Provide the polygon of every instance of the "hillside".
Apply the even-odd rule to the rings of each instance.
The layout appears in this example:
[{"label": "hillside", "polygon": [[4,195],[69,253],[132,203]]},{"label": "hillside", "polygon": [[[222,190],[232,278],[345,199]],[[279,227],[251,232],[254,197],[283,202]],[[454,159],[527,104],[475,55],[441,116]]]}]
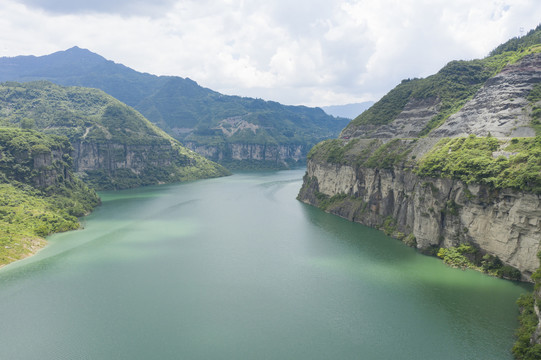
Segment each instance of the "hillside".
[{"label": "hillside", "polygon": [[79,228],[78,217],[88,214],[99,202],[98,195],[72,174],[72,159],[70,154],[73,150],[67,138],[53,135],[48,135],[32,130],[24,130],[13,128],[0,128],[0,191],[2,195],[0,199],[0,266],[33,254],[45,244],[44,237],[50,234]]},{"label": "hillside", "polygon": [[226,175],[227,171],[220,166],[185,148],[134,110],[100,90],[77,87],[63,87],[44,81],[24,83],[8,82],[0,85],[0,126],[11,127],[34,128],[49,134],[66,135],[73,146],[73,168],[88,183],[99,189],[113,188],[117,189],[154,184],[198,179]]},{"label": "hillside", "polygon": [[[503,137],[524,136],[535,136],[535,128],[539,132],[539,116],[533,114],[536,100],[527,97],[541,80],[539,69],[541,65],[541,29],[537,27],[519,40],[513,39],[497,48],[487,58],[467,61],[452,61],[443,68],[438,73],[423,79],[405,79],[373,106],[351,121],[342,132],[341,137],[386,138],[409,138],[422,136],[439,137],[475,134],[481,136],[491,135]],[[469,113],[471,107],[484,114]],[[516,48],[512,51],[503,51],[509,48]],[[468,123],[468,119],[479,124]]]},{"label": "hillside", "polygon": [[[540,282],[541,228],[541,26],[522,37],[501,45],[484,59],[451,62],[437,73],[426,78],[404,80],[374,105],[350,122],[338,138],[319,143],[308,154],[307,172],[298,199],[344,218],[380,229],[425,253],[436,255],[452,266],[477,269],[492,275],[512,279]],[[517,359],[534,359],[541,349],[541,328],[534,308],[541,300],[541,293],[537,289],[534,298],[520,300],[523,316],[519,339],[513,351]]]},{"label": "hillside", "polygon": [[[436,74],[423,79],[405,80],[370,108],[349,123],[338,139],[324,141],[315,146],[308,155],[308,172],[299,199],[368,225],[380,227],[390,220],[398,233],[415,236],[415,246],[421,249],[456,246],[462,243],[472,243],[522,271],[526,279],[539,267],[539,261],[535,255],[541,248],[537,219],[541,216],[541,152],[540,127],[541,87],[541,26],[519,40],[513,39],[499,47],[483,60],[452,61]],[[472,231],[473,214],[480,218],[480,211],[467,208],[474,205],[498,212],[514,203],[517,207],[526,206],[517,213],[506,213],[507,226],[494,227],[493,213],[487,213],[485,225],[477,224],[478,230]],[[515,224],[519,215],[532,220],[520,232]],[[423,183],[438,191],[432,193],[432,204]],[[519,205],[524,197],[531,197],[530,203]],[[446,206],[451,202],[456,205],[450,214]],[[485,239],[490,233],[493,241]]]},{"label": "hillside", "polygon": [[76,47],[42,57],[24,56],[9,58],[0,58],[0,81],[20,81],[46,80],[62,85],[91,87],[100,89],[134,108],[172,136],[211,159],[230,164],[255,161],[275,167],[302,162],[311,146],[324,139],[335,137],[347,123],[347,119],[329,116],[322,109],[299,106],[286,106],[272,101],[234,96],[227,96],[200,86],[190,79],[170,76],[156,76],[137,72],[122,65],[117,64],[87,50]]}]

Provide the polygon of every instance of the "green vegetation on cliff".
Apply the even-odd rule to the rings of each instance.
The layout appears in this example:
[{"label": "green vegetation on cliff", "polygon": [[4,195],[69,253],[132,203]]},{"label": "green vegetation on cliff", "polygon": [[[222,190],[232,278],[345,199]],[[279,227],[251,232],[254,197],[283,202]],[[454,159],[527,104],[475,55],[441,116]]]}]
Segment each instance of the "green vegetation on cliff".
[{"label": "green vegetation on cliff", "polygon": [[[541,281],[541,268],[538,268],[532,275],[531,279],[534,281],[534,292],[531,294],[522,295],[517,301],[520,313],[519,318],[520,327],[517,329],[516,334],[517,339],[512,350],[513,354],[517,360],[536,360],[541,358],[541,344],[533,342],[534,335],[539,324],[539,319],[535,307],[541,310],[541,301],[540,297]],[[536,255],[541,261],[541,251]]]},{"label": "green vegetation on cliff", "polygon": [[515,359],[520,360],[537,360],[541,358],[541,344],[532,344],[531,339],[537,327],[539,321],[535,311],[535,303],[533,294],[524,294],[516,301],[520,311],[519,320],[520,326],[516,333],[517,340],[512,349]]},{"label": "green vegetation on cliff", "polygon": [[461,244],[455,247],[441,248],[438,251],[437,256],[443,260],[445,264],[453,267],[465,269],[474,269],[488,274],[492,276],[518,281],[521,279],[521,272],[517,269],[508,265],[504,265],[502,261],[496,256],[488,254],[483,255],[479,250],[479,249],[469,244]]},{"label": "green vegetation on cliff", "polygon": [[527,100],[530,102],[531,110],[532,126],[535,130],[537,135],[541,135],[541,83],[535,85],[528,95]]},{"label": "green vegetation on cliff", "polygon": [[417,174],[430,177],[449,177],[461,180],[468,184],[473,183],[484,184],[496,189],[501,188],[511,188],[541,194],[541,135],[534,138],[515,138],[509,141],[499,140],[493,137],[478,137],[471,135],[468,137],[443,139],[428,153],[419,161]]},{"label": "green vegetation on cliff", "polygon": [[348,164],[356,166],[363,166],[371,168],[376,168],[376,167],[388,169],[405,162],[413,147],[417,140],[403,140],[395,139],[387,142],[377,139],[366,141],[359,139],[354,139],[347,141],[336,139],[323,141],[319,143],[311,149],[308,155],[308,160],[316,160],[336,164]]},{"label": "green vegetation on cliff", "polygon": [[99,203],[98,195],[72,174],[70,153],[72,149],[66,137],[46,135],[32,130],[23,130],[12,128],[0,128],[0,266],[25,257],[33,253],[44,245],[43,237],[53,233],[76,229],[80,226],[77,217],[87,214]]},{"label": "green vegetation on cliff", "polygon": [[220,166],[187,149],[136,111],[100,90],[77,87],[63,87],[44,81],[22,83],[9,82],[0,85],[0,126],[6,126],[36,129],[48,134],[66,135],[74,147],[74,170],[80,172],[85,181],[100,189],[117,189],[161,183],[191,180],[228,175],[227,170]]}]

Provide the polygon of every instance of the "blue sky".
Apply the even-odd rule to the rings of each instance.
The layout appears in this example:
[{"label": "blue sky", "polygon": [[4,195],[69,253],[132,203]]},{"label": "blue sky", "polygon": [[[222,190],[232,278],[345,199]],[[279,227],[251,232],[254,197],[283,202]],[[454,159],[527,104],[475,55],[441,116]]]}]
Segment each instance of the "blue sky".
[{"label": "blue sky", "polygon": [[116,62],[140,71],[160,75],[174,75],[191,78],[201,85],[223,93],[262,98],[288,104],[302,104],[312,106],[336,105],[378,99],[405,78],[424,77],[434,73],[451,60],[481,58],[499,44],[536,26],[541,22],[541,7],[538,0],[296,0],[264,0],[101,0],[85,1],[63,0],[1,0],[0,5],[0,56],[42,55],[76,46],[88,49]]}]

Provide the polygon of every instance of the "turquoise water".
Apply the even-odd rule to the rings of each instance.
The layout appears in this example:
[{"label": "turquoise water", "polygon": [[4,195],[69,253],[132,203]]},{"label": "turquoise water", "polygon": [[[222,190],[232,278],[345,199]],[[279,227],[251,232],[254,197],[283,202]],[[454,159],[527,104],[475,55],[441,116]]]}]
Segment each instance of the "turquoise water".
[{"label": "turquoise water", "polygon": [[524,285],[446,267],[437,259],[421,255],[378,231],[346,221],[296,201],[303,171],[291,171],[245,174],[190,183],[102,193],[103,205],[83,221],[86,229],[52,236],[49,246],[33,257],[0,269],[0,359],[405,359],[512,359],[510,351],[517,322],[516,298],[530,288]]}]

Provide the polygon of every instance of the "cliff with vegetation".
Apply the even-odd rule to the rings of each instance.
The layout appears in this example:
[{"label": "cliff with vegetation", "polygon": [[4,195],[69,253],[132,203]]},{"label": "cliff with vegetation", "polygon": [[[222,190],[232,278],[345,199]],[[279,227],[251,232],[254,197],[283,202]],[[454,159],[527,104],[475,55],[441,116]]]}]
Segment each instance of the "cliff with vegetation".
[{"label": "cliff with vegetation", "polygon": [[[338,139],[324,141],[313,147],[308,156],[307,172],[298,198],[302,201],[348,219],[378,228],[420,250],[438,256],[453,266],[475,268],[500,277],[535,281],[540,262],[537,256],[541,247],[541,26],[519,39],[514,39],[494,50],[488,57],[479,60],[451,62],[436,74],[423,79],[406,79],[370,108],[349,123]],[[529,359],[541,337],[533,335],[539,319],[535,314],[535,325],[521,335],[523,342],[514,351],[518,359]]]},{"label": "cliff with vegetation", "polygon": [[0,199],[0,266],[33,254],[45,244],[44,237],[50,234],[79,228],[78,217],[88,214],[99,202],[98,195],[73,175],[71,154],[73,149],[66,137],[47,135],[36,131],[11,128],[0,128],[0,191],[2,195]]},{"label": "cliff with vegetation", "polygon": [[73,147],[73,168],[86,182],[100,189],[119,189],[146,185],[222,176],[228,173],[223,167],[210,161],[186,148],[131,108],[99,90],[76,87],[64,87],[43,81],[19,83],[8,82],[0,85],[0,126],[5,126],[37,129],[47,134],[58,134],[67,136]]},{"label": "cliff with vegetation", "polygon": [[[212,160],[234,166],[285,167],[304,162],[309,149],[319,141],[337,136],[349,120],[328,115],[322,109],[299,106],[286,106],[275,102],[236,96],[227,96],[200,86],[192,80],[171,76],[156,76],[137,72],[122,65],[117,64],[87,50],[75,47],[68,50],[41,57],[23,56],[12,58],[0,58],[0,81],[15,81],[24,82],[38,80],[47,80],[60,85],[82,86],[100,89],[132,107],[173,137]],[[264,156],[258,155],[261,147],[265,147]],[[250,150],[235,151],[241,148]]]},{"label": "cliff with vegetation", "polygon": [[[317,146],[310,152],[306,177],[299,198],[305,202],[322,208],[329,212],[370,226],[377,227],[417,248],[436,254],[440,248],[454,248],[466,243],[478,250],[477,257],[470,259],[474,266],[483,267],[483,256],[488,254],[501,260],[500,275],[520,279],[523,275],[526,280],[540,266],[536,254],[540,249],[541,219],[541,137],[516,139],[512,142],[490,138],[472,137],[445,139],[439,142],[417,162],[417,157],[432,145],[430,139],[403,139],[386,142],[382,140],[352,140],[344,147],[341,140],[328,141]],[[514,153],[509,158],[498,153]],[[521,271],[504,268],[505,264]]]}]

